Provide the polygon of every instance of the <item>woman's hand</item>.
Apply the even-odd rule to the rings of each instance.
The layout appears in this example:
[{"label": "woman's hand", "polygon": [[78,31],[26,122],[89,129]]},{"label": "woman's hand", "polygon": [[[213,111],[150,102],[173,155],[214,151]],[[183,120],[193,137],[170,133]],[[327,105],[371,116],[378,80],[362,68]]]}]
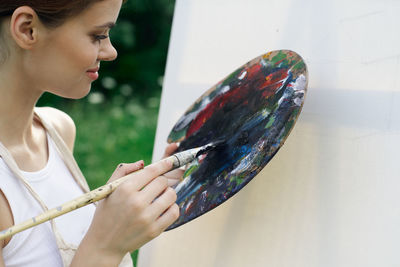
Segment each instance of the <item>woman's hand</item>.
[{"label": "woman's hand", "polygon": [[[139,248],[146,243],[160,234],[179,217],[179,207],[175,204],[176,198],[176,194],[174,190],[168,186],[168,179],[161,175],[172,168],[172,162],[168,160],[163,160],[159,162],[143,168],[143,161],[132,164],[122,164],[115,170],[109,182],[129,174],[130,178],[122,184],[109,196],[100,202],[97,208],[91,225],[75,256],[72,266],[117,266],[125,254]],[[133,173],[132,172],[141,168],[142,169]],[[90,254],[92,257],[87,258]]]},{"label": "woman's hand", "polygon": [[[169,186],[173,186],[177,184],[182,180],[184,172],[184,170],[180,168],[179,168],[162,175],[168,179],[168,184]],[[173,143],[171,144],[170,144],[166,147],[163,158],[166,158],[174,154],[178,147],[178,145],[177,143]]]}]

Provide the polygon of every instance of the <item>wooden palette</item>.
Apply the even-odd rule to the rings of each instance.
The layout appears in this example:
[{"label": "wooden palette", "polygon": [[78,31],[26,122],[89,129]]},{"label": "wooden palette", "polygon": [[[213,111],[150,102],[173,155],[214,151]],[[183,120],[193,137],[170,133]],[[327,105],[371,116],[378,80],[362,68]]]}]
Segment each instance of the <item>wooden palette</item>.
[{"label": "wooden palette", "polygon": [[173,229],[213,209],[241,190],[251,179],[255,177],[272,158],[283,144],[294,125],[300,113],[303,104],[307,86],[308,76],[306,65],[300,56],[293,51],[285,50],[277,50],[262,55],[245,64],[206,92],[186,111],[170,132],[168,142],[180,142],[179,151],[188,149],[219,141],[225,141],[222,145],[200,157],[189,165],[184,175],[184,180],[176,186],[177,200],[181,213],[177,221],[166,230]]}]

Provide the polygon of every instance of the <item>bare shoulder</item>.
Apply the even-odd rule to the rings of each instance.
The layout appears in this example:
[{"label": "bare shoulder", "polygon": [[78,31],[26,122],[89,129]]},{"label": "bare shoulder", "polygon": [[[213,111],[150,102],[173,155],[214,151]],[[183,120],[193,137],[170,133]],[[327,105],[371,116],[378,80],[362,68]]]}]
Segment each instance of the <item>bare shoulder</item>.
[{"label": "bare shoulder", "polygon": [[73,150],[76,133],[76,128],[74,122],[70,116],[64,112],[60,110],[50,107],[41,107],[36,109],[42,117],[45,117],[46,121],[53,126],[63,139],[72,152]]}]

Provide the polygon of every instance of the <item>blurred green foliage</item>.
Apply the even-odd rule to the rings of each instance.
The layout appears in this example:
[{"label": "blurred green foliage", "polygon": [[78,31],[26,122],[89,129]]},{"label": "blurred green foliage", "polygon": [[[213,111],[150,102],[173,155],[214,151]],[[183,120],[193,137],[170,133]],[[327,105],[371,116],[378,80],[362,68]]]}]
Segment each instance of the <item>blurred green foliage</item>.
[{"label": "blurred green foliage", "polygon": [[151,163],[152,152],[158,113],[158,105],[150,106],[146,104],[133,101],[129,104],[124,106],[119,106],[108,103],[104,103],[97,105],[73,105],[66,109],[69,115],[74,119],[77,129],[74,154],[91,188],[96,188],[105,184],[119,163],[130,163],[143,159],[146,165]]},{"label": "blurred green foliage", "polygon": [[[133,162],[144,158],[146,164],[150,163],[152,154],[162,82],[165,69],[174,5],[174,0],[128,0],[123,6],[116,26],[110,33],[111,40],[118,52],[118,58],[112,62],[105,62],[101,63],[100,79],[93,83],[91,93],[82,100],[68,100],[49,94],[43,95],[37,106],[51,106],[63,110],[74,119],[77,129],[77,134],[74,153],[76,159],[89,184],[92,189],[105,184],[117,165],[122,162]],[[132,254],[135,264],[137,257],[137,251]]]}]

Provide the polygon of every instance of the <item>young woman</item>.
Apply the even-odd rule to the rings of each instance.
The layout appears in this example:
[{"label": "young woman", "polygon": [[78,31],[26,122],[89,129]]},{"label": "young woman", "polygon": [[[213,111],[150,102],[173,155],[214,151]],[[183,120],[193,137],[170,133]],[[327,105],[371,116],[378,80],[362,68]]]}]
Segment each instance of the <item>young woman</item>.
[{"label": "young woman", "polygon": [[[36,102],[45,91],[64,97],[76,99],[88,94],[92,82],[98,78],[100,62],[113,60],[118,56],[107,35],[116,22],[123,0],[1,0],[0,6],[0,229],[5,229],[40,213],[48,207],[54,207],[80,195],[89,189],[72,156],[75,136],[74,122],[64,113],[52,108],[35,108]],[[132,172],[143,167],[143,161],[119,165],[110,179],[110,181],[130,174],[130,179],[119,187],[111,195],[96,206],[90,205],[20,233],[0,242],[0,266],[86,266],[132,266],[128,254],[158,235],[177,219],[180,211],[175,203],[176,197],[174,190],[168,187],[168,179],[160,175],[170,168],[170,162],[164,161],[146,168],[139,174]],[[171,154],[177,147],[173,145],[167,148],[166,153]]]}]

